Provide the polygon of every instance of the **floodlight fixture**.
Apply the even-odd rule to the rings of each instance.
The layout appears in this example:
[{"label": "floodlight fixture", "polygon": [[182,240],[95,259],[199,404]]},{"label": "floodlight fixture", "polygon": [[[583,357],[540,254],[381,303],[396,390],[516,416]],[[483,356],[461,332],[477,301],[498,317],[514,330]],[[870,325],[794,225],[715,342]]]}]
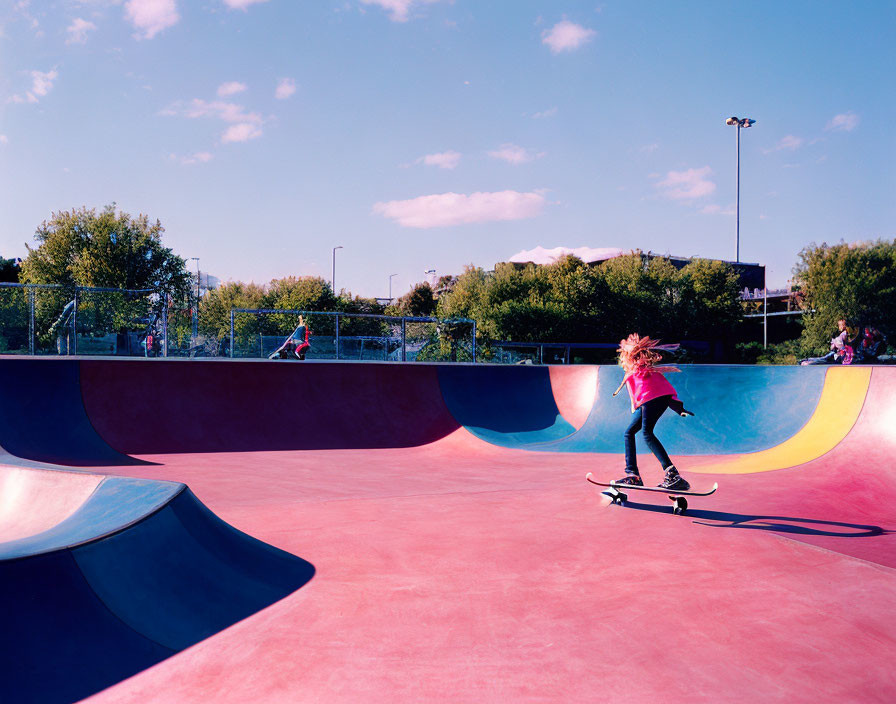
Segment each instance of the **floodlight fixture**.
[{"label": "floodlight fixture", "polygon": [[740,200],[740,132],[741,128],[749,128],[757,121],[751,118],[740,118],[732,116],[726,119],[726,124],[730,126],[736,126],[736,219],[736,262],[740,261],[739,250],[739,222]]}]

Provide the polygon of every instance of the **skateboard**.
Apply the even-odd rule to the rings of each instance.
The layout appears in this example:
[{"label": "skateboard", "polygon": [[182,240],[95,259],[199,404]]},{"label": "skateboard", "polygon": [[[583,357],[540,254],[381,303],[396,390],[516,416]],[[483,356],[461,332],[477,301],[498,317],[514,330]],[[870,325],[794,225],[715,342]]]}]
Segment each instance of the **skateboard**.
[{"label": "skateboard", "polygon": [[714,483],[711,489],[707,491],[696,491],[692,490],[682,491],[676,491],[658,487],[641,486],[600,482],[594,479],[590,471],[586,476],[587,481],[597,486],[608,487],[607,491],[601,492],[611,498],[614,504],[623,505],[628,499],[628,495],[619,489],[654,492],[666,494],[673,503],[673,513],[677,515],[684,515],[688,506],[687,496],[707,496],[713,494],[718,488],[718,483]]}]

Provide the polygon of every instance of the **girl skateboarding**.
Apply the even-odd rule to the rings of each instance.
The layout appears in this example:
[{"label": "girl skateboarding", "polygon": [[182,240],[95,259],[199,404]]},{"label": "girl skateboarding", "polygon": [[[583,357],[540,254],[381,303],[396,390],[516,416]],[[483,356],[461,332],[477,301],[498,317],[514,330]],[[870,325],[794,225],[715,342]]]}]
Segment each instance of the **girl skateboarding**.
[{"label": "girl skateboarding", "polygon": [[659,351],[676,349],[678,345],[662,345],[648,337],[632,334],[620,342],[619,363],[625,373],[624,379],[612,396],[617,395],[623,386],[627,386],[631,401],[633,418],[624,435],[626,476],[614,483],[643,486],[637,463],[635,435],[640,430],[649,448],[660,463],[665,473],[664,479],[658,486],[665,489],[685,491],[690,488],[689,483],[681,477],[653,430],[657,422],[668,407],[683,417],[694,414],[685,410],[673,387],[665,377],[663,373],[680,372],[678,368],[656,366],[661,359]]}]

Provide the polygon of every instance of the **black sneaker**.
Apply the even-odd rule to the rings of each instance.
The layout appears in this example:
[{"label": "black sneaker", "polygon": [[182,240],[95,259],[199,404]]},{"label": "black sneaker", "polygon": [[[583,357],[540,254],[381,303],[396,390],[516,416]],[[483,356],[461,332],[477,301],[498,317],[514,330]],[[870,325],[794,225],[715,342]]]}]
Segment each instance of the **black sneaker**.
[{"label": "black sneaker", "polygon": [[664,479],[658,486],[660,488],[681,491],[686,491],[690,489],[690,484],[679,474],[677,469],[672,465],[666,469]]},{"label": "black sneaker", "polygon": [[622,478],[614,481],[613,484],[618,485],[622,485],[643,486],[643,481],[639,474],[631,473],[626,473],[626,475]]}]

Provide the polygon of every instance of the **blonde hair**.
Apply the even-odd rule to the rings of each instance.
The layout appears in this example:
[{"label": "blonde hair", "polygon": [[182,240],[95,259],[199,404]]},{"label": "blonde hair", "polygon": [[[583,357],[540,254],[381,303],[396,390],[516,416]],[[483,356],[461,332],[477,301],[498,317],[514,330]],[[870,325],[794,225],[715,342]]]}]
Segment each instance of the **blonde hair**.
[{"label": "blonde hair", "polygon": [[625,339],[620,341],[619,354],[619,364],[627,374],[642,370],[647,370],[653,367],[662,359],[661,355],[657,350],[659,343],[647,336],[641,337],[636,333],[632,333]]}]

